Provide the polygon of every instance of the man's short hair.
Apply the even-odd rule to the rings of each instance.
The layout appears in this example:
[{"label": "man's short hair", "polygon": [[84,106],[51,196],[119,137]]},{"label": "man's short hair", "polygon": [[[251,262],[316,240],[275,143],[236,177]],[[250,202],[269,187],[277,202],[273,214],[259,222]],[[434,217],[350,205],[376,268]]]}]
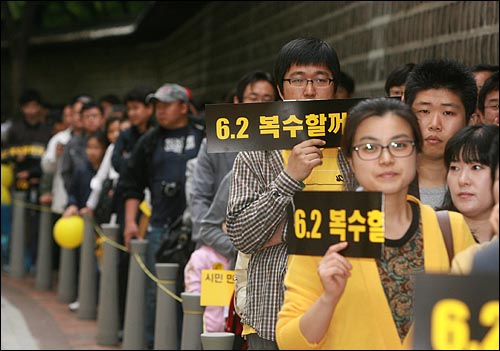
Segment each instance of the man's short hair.
[{"label": "man's short hair", "polygon": [[397,67],[388,74],[385,84],[385,91],[387,96],[390,96],[390,89],[393,87],[397,87],[401,86],[405,84],[408,76],[415,66],[415,63],[408,63],[404,65]]},{"label": "man's short hair", "polygon": [[132,89],[125,94],[124,103],[130,102],[134,101],[139,102],[145,105],[149,104],[149,102],[147,102],[147,96],[155,91],[153,87],[145,85],[141,86],[138,86]]},{"label": "man's short hair", "polygon": [[94,108],[97,108],[104,117],[104,112],[102,107],[101,105],[97,103],[92,101],[93,102],[84,103],[80,111],[80,115],[83,115],[84,111]]},{"label": "man's short hair", "polygon": [[484,116],[485,112],[485,107],[486,97],[490,92],[495,91],[499,91],[499,71],[496,71],[485,81],[483,87],[480,89],[478,97],[478,108]]},{"label": "man's short hair", "polygon": [[274,89],[275,99],[279,96],[276,90],[273,79],[270,73],[262,71],[251,71],[239,79],[236,89],[236,95],[240,104],[243,100],[243,96],[246,88],[249,84],[252,84],[258,81],[265,81],[269,82]]},{"label": "man's short hair", "polygon": [[22,106],[28,103],[33,101],[41,105],[44,105],[44,102],[42,98],[40,93],[37,90],[33,89],[26,89],[22,94],[19,99],[19,103],[21,107]]},{"label": "man's short hair", "polygon": [[468,124],[472,114],[475,112],[477,97],[477,86],[473,75],[469,68],[463,64],[457,61],[448,59],[428,59],[415,66],[408,76],[405,88],[405,102],[411,107],[417,95],[419,92],[431,89],[446,89],[456,94],[460,99],[465,108],[466,118],[465,124]]},{"label": "man's short hair", "polygon": [[499,70],[499,66],[497,65],[493,65],[485,63],[479,63],[481,64],[477,64],[471,67],[471,71],[474,73],[479,72],[483,72],[485,71],[492,72],[492,73]]},{"label": "man's short hair", "polygon": [[326,41],[316,38],[300,38],[289,41],[281,48],[276,59],[274,67],[274,78],[279,89],[283,92],[283,81],[285,74],[293,64],[300,65],[324,65],[329,68],[333,75],[334,89],[334,93],[337,90],[340,78],[340,65],[337,53]]}]

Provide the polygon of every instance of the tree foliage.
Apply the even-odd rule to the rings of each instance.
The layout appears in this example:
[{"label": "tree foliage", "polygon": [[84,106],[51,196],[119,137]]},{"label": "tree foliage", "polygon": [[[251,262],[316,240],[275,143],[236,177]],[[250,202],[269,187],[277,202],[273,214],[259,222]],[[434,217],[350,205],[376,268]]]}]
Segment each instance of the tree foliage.
[{"label": "tree foliage", "polygon": [[123,23],[128,23],[136,19],[138,15],[150,5],[151,1],[1,1],[2,47],[8,51],[10,68],[8,105],[11,111],[1,111],[11,115],[17,106],[17,102],[22,92],[26,87],[25,70],[26,64],[29,57],[28,53],[30,38],[45,34],[64,33],[72,31],[98,27],[103,27]]}]

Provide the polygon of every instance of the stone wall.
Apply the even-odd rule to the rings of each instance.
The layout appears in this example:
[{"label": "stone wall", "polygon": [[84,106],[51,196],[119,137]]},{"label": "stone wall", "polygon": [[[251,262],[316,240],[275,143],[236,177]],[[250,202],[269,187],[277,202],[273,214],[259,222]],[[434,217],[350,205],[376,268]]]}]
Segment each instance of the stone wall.
[{"label": "stone wall", "polygon": [[[54,48],[40,47],[30,50],[28,69],[28,85],[42,91],[47,100],[57,103],[65,102],[78,93],[87,92],[97,97],[110,92],[122,95],[136,84],[147,83],[156,88],[165,82],[176,82],[190,87],[198,101],[219,102],[243,74],[254,69],[272,70],[274,58],[280,47],[290,39],[301,36],[315,36],[327,40],[338,52],[342,69],[356,80],[356,97],[382,96],[385,78],[392,69],[407,62],[419,62],[428,57],[456,59],[470,65],[481,63],[499,64],[499,3],[495,1],[295,1],[284,2],[264,1],[241,2],[235,1],[214,1],[162,41],[137,45],[86,43]],[[2,56],[2,101],[6,85],[6,60]]]}]

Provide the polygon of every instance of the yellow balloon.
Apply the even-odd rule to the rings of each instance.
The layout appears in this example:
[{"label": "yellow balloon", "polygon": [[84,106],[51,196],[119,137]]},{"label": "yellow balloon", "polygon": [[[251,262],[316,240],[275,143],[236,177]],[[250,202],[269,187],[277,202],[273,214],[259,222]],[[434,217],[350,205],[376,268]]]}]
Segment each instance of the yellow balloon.
[{"label": "yellow balloon", "polygon": [[11,203],[11,195],[9,190],[3,183],[1,186],[1,204],[6,205],[10,205]]},{"label": "yellow balloon", "polygon": [[54,239],[59,246],[63,248],[70,249],[76,248],[81,245],[83,239],[84,225],[84,221],[82,217],[78,216],[71,216],[67,217],[61,217],[55,224],[53,230],[53,235]]},{"label": "yellow balloon", "polygon": [[11,166],[5,164],[1,164],[1,184],[6,187],[8,188],[12,185],[13,179],[13,171]]}]

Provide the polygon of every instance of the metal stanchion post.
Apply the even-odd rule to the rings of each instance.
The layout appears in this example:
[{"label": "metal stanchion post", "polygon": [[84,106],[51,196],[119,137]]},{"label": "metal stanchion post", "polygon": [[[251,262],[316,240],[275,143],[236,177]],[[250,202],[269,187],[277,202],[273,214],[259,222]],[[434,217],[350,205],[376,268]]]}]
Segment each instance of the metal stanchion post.
[{"label": "metal stanchion post", "polygon": [[[97,319],[97,343],[100,345],[116,345],[120,342],[118,338],[119,324],[118,299],[118,257],[119,253],[117,248],[113,247],[107,240],[103,244],[103,251],[99,290],[99,301]],[[119,227],[115,224],[102,224],[102,229],[107,238],[116,242]]]},{"label": "metal stanchion post", "polygon": [[235,334],[230,332],[207,332],[201,334],[201,341],[203,350],[232,350],[234,342]]},{"label": "metal stanchion post", "polygon": [[[130,257],[126,304],[122,349],[133,350],[146,349],[145,326],[145,288],[147,276],[143,271],[134,257]],[[131,255],[138,254],[144,260],[146,249],[148,244],[148,240],[139,240],[133,239],[130,241]]]},{"label": "metal stanchion post", "polygon": [[69,303],[75,301],[77,293],[77,280],[76,257],[77,252],[78,248],[74,249],[60,248],[60,259],[58,277],[58,293],[57,298],[59,302],[65,303]]},{"label": "metal stanchion post", "polygon": [[17,278],[15,279],[23,278],[26,272],[25,265],[25,229],[26,231],[25,222],[25,208],[23,204],[25,201],[26,193],[23,191],[15,191],[13,194],[14,201],[13,202],[13,215],[11,236],[10,261],[9,274],[11,278]]},{"label": "metal stanchion post", "polygon": [[183,310],[183,320],[181,344],[181,350],[201,350],[201,338],[200,336],[203,331],[203,315],[204,307],[200,305],[200,293],[191,293],[183,292],[181,294]]},{"label": "metal stanchion post", "polygon": [[37,252],[36,288],[40,290],[50,290],[52,285],[52,238],[51,234],[52,230],[52,214],[49,207],[43,206],[40,214],[39,227],[39,234]]},{"label": "metal stanchion post", "polygon": [[[176,350],[178,345],[177,327],[177,312],[176,305],[178,302],[159,287],[158,286],[157,291],[156,320],[155,328],[154,349],[157,350]],[[176,282],[177,272],[179,268],[179,264],[175,263],[156,263],[156,270],[160,284],[170,291],[174,294],[176,293]]]},{"label": "metal stanchion post", "polygon": [[84,223],[84,235],[80,255],[80,267],[78,293],[78,299],[80,303],[78,311],[78,315],[80,319],[96,319],[97,311],[97,266],[95,252],[95,234],[92,220],[87,213],[83,215]]}]

